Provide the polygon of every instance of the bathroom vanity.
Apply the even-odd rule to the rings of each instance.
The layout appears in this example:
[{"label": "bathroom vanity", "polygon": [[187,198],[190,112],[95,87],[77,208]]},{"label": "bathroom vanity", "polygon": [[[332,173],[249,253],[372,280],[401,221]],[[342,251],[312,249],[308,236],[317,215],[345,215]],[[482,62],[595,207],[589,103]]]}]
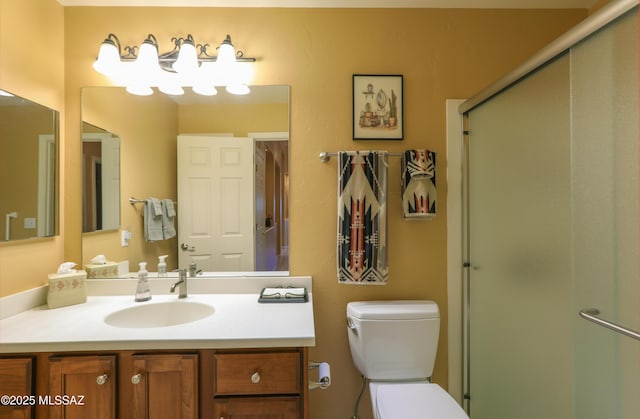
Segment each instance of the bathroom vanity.
[{"label": "bathroom vanity", "polygon": [[[7,316],[7,310],[20,304],[3,302],[3,318],[0,322],[0,370],[4,392],[13,396],[3,400],[0,417],[25,418],[185,418],[230,418],[237,416],[291,419],[308,417],[308,347],[315,344],[311,282],[309,277],[294,277],[274,283],[274,278],[194,279],[189,284],[189,296],[183,300],[166,292],[175,278],[150,280],[153,297],[148,303],[133,303],[133,295],[123,290],[130,288],[135,292],[135,280],[88,280],[88,303],[50,310],[41,305]],[[286,286],[288,281],[309,291],[309,303],[258,303],[258,294],[263,287]],[[183,320],[182,324],[162,325],[163,315],[156,312],[145,320],[138,307],[160,305],[165,312],[190,312],[193,304],[213,307],[214,313],[197,320]],[[130,309],[139,323],[113,325],[106,322],[115,313],[126,313]]]}]

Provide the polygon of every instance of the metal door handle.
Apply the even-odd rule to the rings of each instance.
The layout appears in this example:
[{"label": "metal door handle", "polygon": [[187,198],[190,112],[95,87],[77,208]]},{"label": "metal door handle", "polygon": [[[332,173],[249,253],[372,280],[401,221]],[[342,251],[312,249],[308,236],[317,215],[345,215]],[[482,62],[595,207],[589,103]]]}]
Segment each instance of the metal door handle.
[{"label": "metal door handle", "polygon": [[589,308],[587,309],[580,310],[579,315],[583,318],[594,323],[624,335],[632,338],[636,340],[640,340],[640,333],[603,319],[596,316],[600,314],[600,312],[597,308]]},{"label": "metal door handle", "polygon": [[183,251],[194,252],[195,250],[195,246],[191,246],[186,243],[182,243],[180,246]]}]

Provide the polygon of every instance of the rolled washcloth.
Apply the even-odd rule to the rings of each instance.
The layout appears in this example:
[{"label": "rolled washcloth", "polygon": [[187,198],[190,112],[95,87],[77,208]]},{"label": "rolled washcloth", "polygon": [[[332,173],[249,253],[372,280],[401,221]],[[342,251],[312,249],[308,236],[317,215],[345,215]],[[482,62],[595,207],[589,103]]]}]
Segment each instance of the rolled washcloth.
[{"label": "rolled washcloth", "polygon": [[165,240],[176,236],[176,232],[174,224],[174,221],[176,214],[173,201],[169,199],[164,199],[161,201],[162,209],[162,223],[163,237]]},{"label": "rolled washcloth", "polygon": [[163,240],[162,207],[160,200],[156,198],[146,198],[143,215],[144,219],[144,228],[145,240],[149,242]]}]

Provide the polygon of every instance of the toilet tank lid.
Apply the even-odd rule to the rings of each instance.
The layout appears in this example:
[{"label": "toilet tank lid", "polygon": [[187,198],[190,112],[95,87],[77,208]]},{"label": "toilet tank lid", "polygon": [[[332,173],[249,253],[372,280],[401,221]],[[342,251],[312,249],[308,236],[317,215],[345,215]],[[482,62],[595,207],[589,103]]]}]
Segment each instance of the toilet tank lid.
[{"label": "toilet tank lid", "polygon": [[439,318],[439,310],[437,305],[434,301],[426,300],[383,300],[379,301],[367,301],[349,302],[347,305],[347,313],[352,316],[359,319],[380,320],[403,320]]}]

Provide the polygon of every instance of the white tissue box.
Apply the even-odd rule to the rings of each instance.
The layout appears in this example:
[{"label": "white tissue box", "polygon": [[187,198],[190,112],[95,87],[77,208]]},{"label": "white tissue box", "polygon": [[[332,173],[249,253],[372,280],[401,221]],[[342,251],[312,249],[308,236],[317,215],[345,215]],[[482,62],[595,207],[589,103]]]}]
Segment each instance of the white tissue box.
[{"label": "white tissue box", "polygon": [[89,264],[85,265],[87,273],[87,277],[91,279],[96,278],[118,278],[118,268],[119,264],[116,262],[107,262],[104,264]]},{"label": "white tissue box", "polygon": [[85,281],[87,273],[81,270],[74,273],[62,274],[48,274],[49,286],[47,302],[49,309],[83,303],[87,300],[85,285]]}]

